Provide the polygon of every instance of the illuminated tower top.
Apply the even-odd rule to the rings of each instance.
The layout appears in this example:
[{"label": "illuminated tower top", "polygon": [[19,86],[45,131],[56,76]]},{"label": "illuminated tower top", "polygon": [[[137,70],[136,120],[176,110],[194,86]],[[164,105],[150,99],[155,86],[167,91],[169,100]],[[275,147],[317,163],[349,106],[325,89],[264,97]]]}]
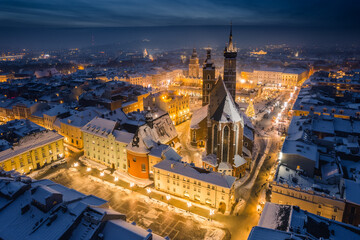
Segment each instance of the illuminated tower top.
[{"label": "illuminated tower top", "polygon": [[228,44],[225,48],[224,53],[227,53],[225,52],[230,53],[237,52],[237,50],[233,43],[232,36],[232,24],[231,22],[230,29],[229,42]]}]

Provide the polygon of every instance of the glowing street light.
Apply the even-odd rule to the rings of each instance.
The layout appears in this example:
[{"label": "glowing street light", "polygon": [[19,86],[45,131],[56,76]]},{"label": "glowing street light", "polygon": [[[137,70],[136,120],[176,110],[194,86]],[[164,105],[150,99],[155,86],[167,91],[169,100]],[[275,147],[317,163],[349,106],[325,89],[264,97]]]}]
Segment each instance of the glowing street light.
[{"label": "glowing street light", "polygon": [[167,202],[168,201],[172,198],[171,197],[170,195],[166,195]]},{"label": "glowing street light", "polygon": [[258,204],[257,207],[257,211],[260,213],[262,209],[261,205]]},{"label": "glowing street light", "polygon": [[151,189],[149,188],[146,189],[148,194],[152,193],[151,192]]},{"label": "glowing street light", "polygon": [[210,209],[209,216],[210,214],[210,220],[212,220],[212,215],[214,215],[214,211],[216,210]]},{"label": "glowing street light", "polygon": [[100,176],[103,177],[104,176],[104,172],[100,172]]},{"label": "glowing street light", "polygon": [[191,202],[187,202],[188,211],[190,212],[190,207],[191,209],[192,203]]},{"label": "glowing street light", "polygon": [[76,167],[80,166],[79,165],[78,161],[77,163],[76,161],[73,166]]},{"label": "glowing street light", "polygon": [[132,181],[130,184],[130,188],[133,188],[135,185]]},{"label": "glowing street light", "polygon": [[87,167],[86,171],[89,172],[91,171],[91,167]]},{"label": "glowing street light", "polygon": [[118,177],[114,177],[114,181],[117,182],[119,180]]}]

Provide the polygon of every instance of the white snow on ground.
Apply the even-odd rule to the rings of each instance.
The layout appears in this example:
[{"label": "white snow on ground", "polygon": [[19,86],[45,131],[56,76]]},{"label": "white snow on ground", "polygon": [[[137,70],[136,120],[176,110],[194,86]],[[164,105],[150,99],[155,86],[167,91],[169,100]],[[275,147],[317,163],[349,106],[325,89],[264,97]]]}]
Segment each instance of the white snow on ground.
[{"label": "white snow on ground", "polygon": [[225,237],[225,232],[223,230],[219,229],[208,229],[206,234],[204,238],[204,240],[212,240],[223,239],[224,235]]}]

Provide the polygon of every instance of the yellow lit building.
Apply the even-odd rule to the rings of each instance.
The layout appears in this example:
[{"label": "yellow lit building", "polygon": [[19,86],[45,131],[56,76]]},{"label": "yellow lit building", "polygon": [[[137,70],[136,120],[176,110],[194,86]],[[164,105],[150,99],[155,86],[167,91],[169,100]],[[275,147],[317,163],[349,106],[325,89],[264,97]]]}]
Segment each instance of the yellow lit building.
[{"label": "yellow lit building", "polygon": [[274,68],[262,68],[258,69],[250,70],[245,70],[241,71],[240,76],[241,80],[240,84],[268,84],[280,86],[288,88],[292,88],[301,85],[309,76],[309,71],[305,69],[291,68],[292,69]]},{"label": "yellow lit building", "polygon": [[34,169],[42,168],[46,163],[50,163],[57,160],[64,158],[64,150],[63,137],[54,131],[41,131],[24,137],[15,145],[14,143],[13,147],[0,152],[0,166],[6,171],[15,170],[21,173],[27,173]]},{"label": "yellow lit building", "polygon": [[218,210],[223,213],[229,213],[234,199],[233,195],[234,193],[234,183],[236,178],[231,176],[194,167],[187,163],[169,160],[163,160],[154,166],[154,184],[156,189],[191,201],[198,202],[202,204],[206,204]]},{"label": "yellow lit building", "polygon": [[60,120],[60,130],[55,127],[59,132],[59,133],[65,137],[64,140],[65,144],[67,144],[71,149],[71,147],[75,147],[77,149],[82,149],[83,147],[83,140],[82,135],[81,128],[89,122],[95,117],[99,115],[94,111],[90,110],[86,110],[81,112],[80,112],[67,118],[63,119]]},{"label": "yellow lit building", "polygon": [[169,113],[171,119],[175,125],[179,124],[189,119],[190,115],[189,104],[189,96],[177,94],[173,91],[163,91],[154,94],[150,94],[149,96],[144,99],[144,106],[146,110],[149,106],[151,110],[159,109]]},{"label": "yellow lit building", "polygon": [[117,123],[118,122],[101,118],[95,118],[84,126],[81,130],[83,135],[84,143],[84,156],[88,159],[95,161],[109,167],[125,172],[127,172],[127,155],[126,148],[133,138],[134,134],[123,131],[117,130]]},{"label": "yellow lit building", "polygon": [[14,75],[13,74],[5,73],[0,73],[0,82],[7,82],[8,79],[13,79],[14,77]]},{"label": "yellow lit building", "polygon": [[130,112],[139,111],[143,111],[144,109],[144,98],[146,98],[151,93],[147,93],[137,96],[137,101],[132,101],[123,103],[122,105],[122,109],[126,114]]},{"label": "yellow lit building", "polygon": [[271,202],[279,204],[282,204],[298,206],[302,209],[314,214],[331,219],[338,221],[342,221],[343,215],[345,208],[345,202],[342,200],[335,197],[331,197],[325,194],[314,193],[314,191],[308,190],[309,191],[304,190],[299,187],[291,187],[286,184],[282,184],[274,181],[272,184],[272,193]]}]

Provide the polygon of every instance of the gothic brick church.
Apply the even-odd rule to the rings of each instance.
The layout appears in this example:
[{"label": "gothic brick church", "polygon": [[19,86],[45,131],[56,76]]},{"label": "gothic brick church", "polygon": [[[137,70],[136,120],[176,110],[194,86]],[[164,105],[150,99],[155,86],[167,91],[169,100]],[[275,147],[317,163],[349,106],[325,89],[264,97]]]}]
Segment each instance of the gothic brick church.
[{"label": "gothic brick church", "polygon": [[191,133],[191,144],[195,146],[205,147],[206,151],[202,159],[203,167],[209,169],[240,178],[245,174],[246,169],[249,169],[252,156],[252,152],[254,140],[254,129],[250,121],[245,114],[240,111],[238,106],[235,101],[236,87],[236,64],[237,50],[233,44],[232,37],[232,28],[230,31],[229,42],[224,51],[224,69],[223,80],[221,76],[216,80],[215,73],[215,66],[211,58],[211,50],[207,49],[207,56],[203,66],[202,106],[198,111],[194,112],[191,124],[190,135]]}]

